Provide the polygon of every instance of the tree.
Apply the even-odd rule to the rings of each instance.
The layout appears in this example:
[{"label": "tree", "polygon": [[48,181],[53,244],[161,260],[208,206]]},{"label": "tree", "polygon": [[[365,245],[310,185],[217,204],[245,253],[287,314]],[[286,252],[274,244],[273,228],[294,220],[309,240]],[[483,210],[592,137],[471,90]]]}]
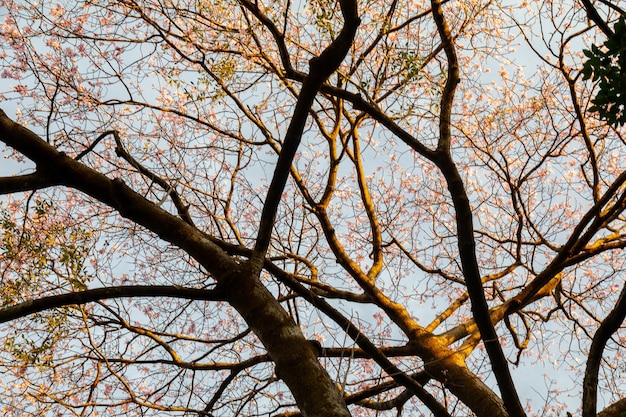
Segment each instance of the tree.
[{"label": "tree", "polygon": [[547,361],[567,370],[584,416],[619,416],[626,412],[623,359],[625,336],[626,167],[624,129],[604,122],[589,107],[596,87],[583,76],[584,50],[605,40],[604,28],[618,20],[620,9],[611,2],[535,2],[509,6],[487,0],[398,3],[312,0],[307,2],[230,0],[179,2],[168,0],[55,3],[3,0],[2,43],[3,107],[16,106],[16,119],[0,111],[0,139],[13,163],[2,168],[2,340],[2,404],[5,415],[279,415],[283,416],[432,415],[516,416],[575,413],[565,393],[535,384],[547,404],[524,404],[514,367]]}]

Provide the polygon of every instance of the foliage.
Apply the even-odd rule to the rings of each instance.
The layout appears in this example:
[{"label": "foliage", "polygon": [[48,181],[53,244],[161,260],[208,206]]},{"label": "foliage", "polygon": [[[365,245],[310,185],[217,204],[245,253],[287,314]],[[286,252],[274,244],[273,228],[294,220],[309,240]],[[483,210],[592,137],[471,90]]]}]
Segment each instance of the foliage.
[{"label": "foliage", "polygon": [[591,45],[591,50],[584,50],[584,54],[588,58],[582,69],[583,79],[591,79],[598,82],[599,86],[597,94],[593,99],[590,111],[597,111],[601,118],[611,125],[622,126],[626,121],[626,64],[626,16],[621,16],[614,28],[614,34],[603,43],[604,49],[599,48],[595,45]]}]

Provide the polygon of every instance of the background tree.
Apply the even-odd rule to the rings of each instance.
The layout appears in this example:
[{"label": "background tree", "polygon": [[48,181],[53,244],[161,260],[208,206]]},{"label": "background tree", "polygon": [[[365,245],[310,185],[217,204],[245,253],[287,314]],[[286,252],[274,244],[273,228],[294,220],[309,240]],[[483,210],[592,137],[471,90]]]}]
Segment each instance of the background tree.
[{"label": "background tree", "polygon": [[626,12],[623,12],[613,31],[607,31],[608,40],[603,45],[606,50],[602,50],[593,44],[590,50],[584,50],[585,55],[589,58],[584,64],[582,72],[585,79],[599,80],[599,87],[596,96],[592,101],[593,105],[590,109],[598,112],[602,118],[612,125],[623,125],[626,121],[624,110],[626,99],[623,93],[626,89]]},{"label": "background tree", "polygon": [[[1,405],[5,415],[290,415],[323,416],[420,414],[496,416],[559,415],[580,406],[584,415],[621,416],[626,410],[624,371],[625,262],[626,144],[620,124],[605,124],[589,107],[595,86],[583,76],[584,49],[603,43],[622,10],[612,2],[525,2],[510,7],[489,0],[412,2],[250,1],[246,0],[63,2],[3,1],[1,35],[3,107],[15,109],[17,118],[0,111],[0,138],[10,162],[2,168],[1,322]],[[549,385],[554,377],[532,368],[552,362],[575,383],[569,394]],[[530,379],[546,403],[526,403],[517,388]]]}]

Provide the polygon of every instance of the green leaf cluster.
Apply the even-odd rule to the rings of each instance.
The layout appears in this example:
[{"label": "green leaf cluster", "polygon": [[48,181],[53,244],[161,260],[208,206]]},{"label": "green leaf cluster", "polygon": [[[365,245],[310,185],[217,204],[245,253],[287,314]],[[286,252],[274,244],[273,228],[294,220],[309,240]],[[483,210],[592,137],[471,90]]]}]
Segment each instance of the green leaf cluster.
[{"label": "green leaf cluster", "polygon": [[[56,293],[60,290],[64,292],[86,289],[91,278],[86,265],[89,254],[95,243],[94,233],[76,225],[68,226],[65,217],[60,214],[51,201],[36,199],[26,218],[18,219],[0,201],[0,265],[2,273],[0,291],[0,307],[9,306],[44,295]],[[10,354],[17,364],[44,367],[49,366],[60,341],[64,340],[70,331],[68,316],[73,307],[64,307],[32,315],[20,325],[13,324],[10,328],[5,330],[0,347],[6,353]]]},{"label": "green leaf cluster", "polygon": [[53,356],[55,352],[59,348],[58,343],[64,340],[70,333],[70,329],[67,323],[68,317],[71,307],[65,307],[42,313],[34,314],[30,319],[30,324],[25,328],[13,328],[9,329],[3,340],[3,345],[4,351],[10,354],[17,363],[28,366],[36,366],[42,369],[52,365]]},{"label": "green leaf cluster", "polygon": [[76,290],[83,290],[91,279],[86,264],[89,253],[94,244],[94,237],[91,231],[77,227],[67,227],[62,217],[57,218],[57,213],[52,203],[44,200],[37,200],[34,205],[34,209],[30,217],[18,222],[0,204],[0,256],[3,268],[2,286],[0,292],[0,306],[11,305],[35,297],[40,293],[61,288]]},{"label": "green leaf cluster", "polygon": [[582,73],[585,80],[589,79],[598,82],[598,92],[592,100],[592,105],[589,110],[597,112],[602,119],[612,126],[623,126],[626,120],[626,17],[622,15],[614,27],[614,33],[603,45],[602,49],[593,44],[590,50],[583,51],[587,59],[583,66]]}]

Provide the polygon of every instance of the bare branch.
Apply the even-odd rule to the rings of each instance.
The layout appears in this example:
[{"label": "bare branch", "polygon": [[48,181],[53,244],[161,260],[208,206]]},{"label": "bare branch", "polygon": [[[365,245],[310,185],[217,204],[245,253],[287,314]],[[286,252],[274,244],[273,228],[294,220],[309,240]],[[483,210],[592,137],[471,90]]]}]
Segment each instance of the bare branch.
[{"label": "bare branch", "polygon": [[38,298],[0,309],[0,324],[9,321],[42,311],[66,306],[84,304],[114,298],[149,297],[164,297],[181,298],[193,300],[210,300],[215,301],[224,300],[224,296],[217,290],[209,289],[186,288],[175,286],[141,285],[135,286],[122,286],[90,289],[82,291]]}]

